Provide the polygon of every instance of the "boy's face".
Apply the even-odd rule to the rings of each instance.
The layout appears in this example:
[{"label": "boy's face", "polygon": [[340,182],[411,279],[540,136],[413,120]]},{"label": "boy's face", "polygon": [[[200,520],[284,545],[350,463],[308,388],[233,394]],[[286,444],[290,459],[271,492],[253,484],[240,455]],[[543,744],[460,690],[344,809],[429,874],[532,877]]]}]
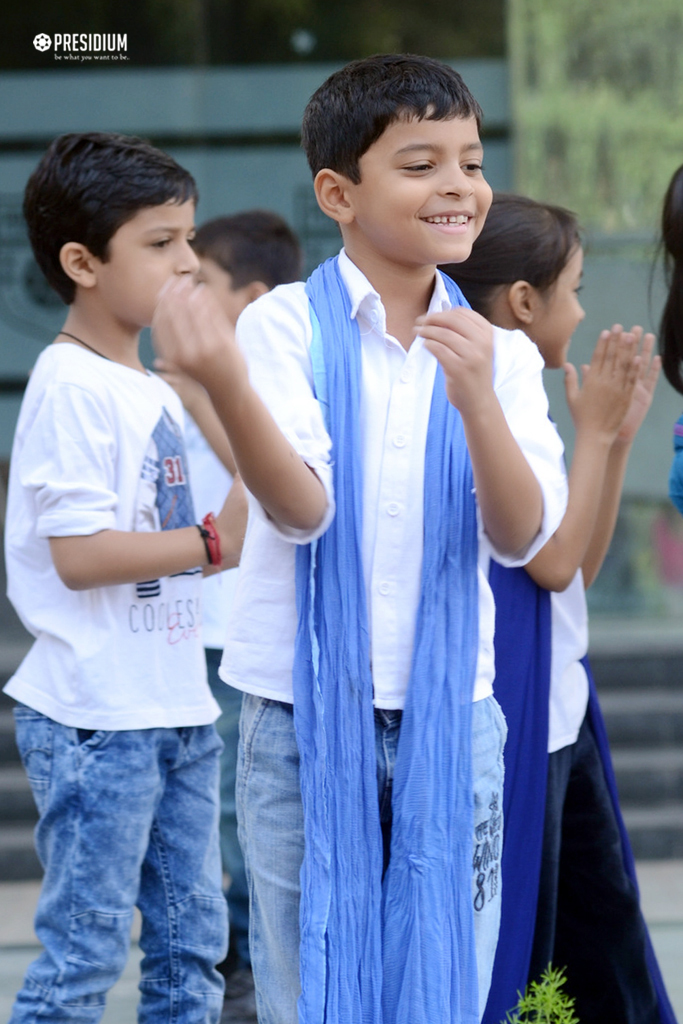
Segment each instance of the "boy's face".
[{"label": "boy's face", "polygon": [[419,120],[415,117],[392,123],[359,160],[361,179],[359,184],[348,183],[347,197],[352,209],[352,221],[342,226],[345,242],[349,241],[358,255],[374,256],[405,266],[422,266],[466,260],[482,227],[492,199],[492,192],[482,173],[483,152],[475,119]]},{"label": "boy's face", "polygon": [[161,289],[171,278],[197,272],[199,263],[190,243],[194,233],[194,201],[188,201],[182,204],[171,203],[142,209],[116,231],[109,242],[107,262],[96,260],[97,288],[108,310],[122,323],[137,330],[150,325]]},{"label": "boy's face", "polygon": [[207,257],[199,257],[199,267],[198,280],[204,283],[213,291],[230,322],[235,325],[240,314],[252,300],[249,286],[238,288],[234,287],[232,275],[212,259]]}]

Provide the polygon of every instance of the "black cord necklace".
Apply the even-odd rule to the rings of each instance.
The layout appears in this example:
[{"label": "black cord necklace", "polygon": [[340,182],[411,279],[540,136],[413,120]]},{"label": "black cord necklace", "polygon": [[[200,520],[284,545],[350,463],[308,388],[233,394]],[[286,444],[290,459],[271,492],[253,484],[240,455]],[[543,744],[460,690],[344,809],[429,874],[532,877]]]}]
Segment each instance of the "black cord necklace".
[{"label": "black cord necklace", "polygon": [[110,358],[103,354],[81,339],[72,334],[63,330],[57,333],[66,336],[77,342],[85,347],[102,358],[108,361],[112,361]]}]

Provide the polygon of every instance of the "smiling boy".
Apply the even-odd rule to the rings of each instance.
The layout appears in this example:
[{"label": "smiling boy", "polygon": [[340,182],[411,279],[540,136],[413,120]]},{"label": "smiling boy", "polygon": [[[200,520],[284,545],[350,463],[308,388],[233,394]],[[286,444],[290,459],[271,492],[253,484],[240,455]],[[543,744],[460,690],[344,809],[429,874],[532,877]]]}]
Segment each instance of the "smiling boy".
[{"label": "smiling boy", "polygon": [[483,177],[478,106],[455,71],[429,58],[387,55],[352,63],[326,81],[311,99],[304,116],[303,139],[321,209],[339,224],[345,248],[303,283],[278,288],[246,309],[236,328],[250,372],[210,297],[181,284],[165,293],[155,322],[158,348],[205,385],[229,434],[238,467],[254,498],[222,668],[224,680],[244,692],[238,810],[250,877],[253,964],[260,1024],[361,1021],[409,1024],[473,1024],[486,1001],[499,922],[503,719],[493,697],[493,599],[480,563],[492,552],[508,565],[527,562],[557,526],[566,502],[560,443],[548,419],[538,354],[524,336],[491,328],[436,271],[436,263],[465,260],[488,212],[492,194]]},{"label": "smiling boy", "polygon": [[69,307],[63,329],[39,357],[26,390],[13,446],[6,528],[6,553],[10,599],[36,642],[4,690],[16,700],[17,741],[40,814],[35,843],[46,872],[34,924],[45,951],[29,968],[13,1009],[11,1024],[39,1020],[97,1022],[107,994],[126,964],[134,905],[143,916],[140,1021],[218,1022],[222,1005],[222,980],[213,967],[225,955],[227,926],[218,847],[218,768],[221,745],[212,723],[220,712],[207,685],[201,637],[200,583],[203,565],[230,566],[238,562],[242,528],[238,488],[217,518],[197,529],[188,485],[180,399],[164,381],[144,369],[138,356],[139,331],[151,322],[159,292],[171,280],[193,276],[199,265],[191,246],[197,193],[193,178],[167,155],[136,139],[101,133],[62,135],[52,143],[27,184],[24,209],[34,253],[48,280]]}]

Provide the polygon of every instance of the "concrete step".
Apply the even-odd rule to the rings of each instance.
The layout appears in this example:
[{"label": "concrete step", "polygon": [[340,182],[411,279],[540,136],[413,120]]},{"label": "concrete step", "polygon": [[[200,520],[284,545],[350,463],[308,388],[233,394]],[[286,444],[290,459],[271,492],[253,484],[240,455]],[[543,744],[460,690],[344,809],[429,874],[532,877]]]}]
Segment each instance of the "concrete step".
[{"label": "concrete step", "polygon": [[37,812],[28,780],[22,765],[0,767],[0,825],[9,822],[35,822],[37,818]]},{"label": "concrete step", "polygon": [[635,858],[639,860],[663,860],[683,857],[683,803],[679,802],[655,807],[622,807],[623,817],[628,830]]},{"label": "concrete step", "polygon": [[0,709],[0,767],[7,764],[16,764],[20,763],[20,759],[15,740],[14,719],[11,710]]},{"label": "concrete step", "polygon": [[25,823],[6,823],[0,829],[0,881],[16,881],[42,878],[43,872],[35,850],[33,838],[33,827]]},{"label": "concrete step", "polygon": [[590,653],[590,662],[598,690],[601,694],[610,689],[640,688],[644,690],[670,688],[680,690],[683,686],[683,653],[676,652],[628,653]]},{"label": "concrete step", "polygon": [[617,748],[612,750],[612,756],[622,807],[655,807],[659,805],[679,803],[683,814],[683,747],[665,747],[651,748]]},{"label": "concrete step", "polygon": [[615,746],[637,746],[671,744],[683,743],[683,690],[650,688],[641,690],[616,689],[601,693],[600,701],[611,745]]}]

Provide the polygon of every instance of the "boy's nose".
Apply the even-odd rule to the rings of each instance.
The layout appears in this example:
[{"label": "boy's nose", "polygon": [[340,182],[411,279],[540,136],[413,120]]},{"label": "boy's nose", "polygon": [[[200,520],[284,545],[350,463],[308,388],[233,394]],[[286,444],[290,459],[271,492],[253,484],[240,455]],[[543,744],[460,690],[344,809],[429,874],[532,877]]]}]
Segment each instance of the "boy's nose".
[{"label": "boy's nose", "polygon": [[179,261],[177,268],[177,274],[197,274],[200,268],[199,260],[194,250],[190,244],[186,242],[182,256]]},{"label": "boy's nose", "polygon": [[457,171],[451,171],[444,179],[443,185],[441,190],[443,195],[452,195],[460,198],[471,195],[474,190],[473,181],[458,168]]}]

